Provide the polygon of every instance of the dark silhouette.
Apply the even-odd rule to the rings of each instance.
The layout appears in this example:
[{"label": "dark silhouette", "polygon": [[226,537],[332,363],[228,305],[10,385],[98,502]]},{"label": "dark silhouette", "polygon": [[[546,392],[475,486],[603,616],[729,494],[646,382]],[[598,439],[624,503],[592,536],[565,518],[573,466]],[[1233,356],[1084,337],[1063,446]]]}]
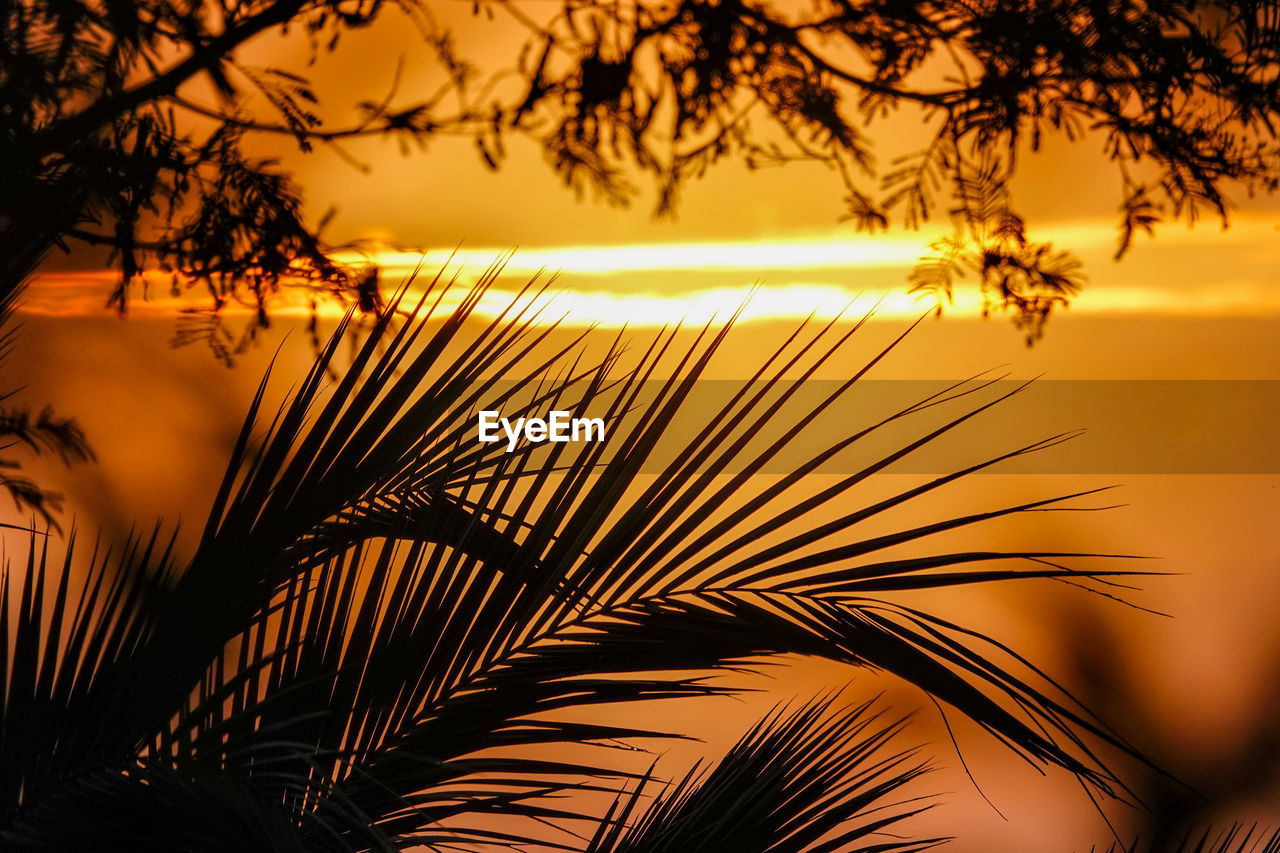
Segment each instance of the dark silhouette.
[{"label": "dark silhouette", "polygon": [[870,702],[827,719],[830,702],[816,702],[787,714],[780,708],[756,725],[707,773],[696,767],[677,783],[664,787],[653,804],[643,805],[644,784],[620,796],[587,847],[588,853],[673,853],[712,849],[728,851],[810,850],[821,840],[824,849],[876,849],[904,853],[928,849],[947,839],[897,837],[885,843],[886,830],[896,834],[910,829],[898,824],[933,805],[926,799],[886,812],[868,806],[893,794],[928,769],[915,751],[899,749],[886,755],[883,750],[905,726],[905,721],[882,723]]},{"label": "dark silhouette", "polygon": [[[1030,239],[1007,191],[1021,145],[1035,148],[1045,134],[1092,135],[1118,169],[1121,214],[1118,255],[1163,219],[1227,215],[1226,187],[1273,191],[1280,173],[1275,127],[1280,119],[1280,18],[1271,2],[939,0],[927,3],[830,0],[803,6],[720,0],[616,4],[600,0],[555,4],[475,0],[475,14],[509,17],[529,32],[513,68],[525,82],[505,100],[457,49],[423,0],[272,0],[133,3],[25,0],[5,5],[0,63],[0,287],[13,289],[52,247],[76,240],[111,247],[123,276],[113,299],[123,310],[130,280],[148,262],[208,287],[216,307],[233,298],[265,311],[282,278],[296,278],[376,312],[380,303],[328,257],[322,226],[304,217],[297,187],[269,161],[248,158],[240,144],[246,134],[282,134],[304,149],[376,133],[421,142],[443,132],[473,134],[482,158],[497,168],[509,134],[534,136],[567,184],[624,204],[635,191],[629,176],[646,173],[657,182],[659,214],[674,211],[684,182],[732,156],[754,166],[808,160],[828,163],[846,195],[848,215],[859,228],[878,229],[897,219],[911,227],[944,209],[956,228],[915,271],[912,287],[936,294],[940,310],[961,274],[974,274],[990,306],[1010,309],[1031,340],[1080,284],[1072,256]],[[371,94],[358,125],[333,128],[322,121],[303,69],[255,68],[240,62],[238,49],[264,33],[289,27],[310,37],[314,50],[335,50],[343,33],[387,13],[411,16],[444,72],[445,88],[423,100]],[[920,152],[891,151],[879,168],[863,125],[901,108],[918,110],[930,140]],[[222,100],[201,104],[187,90],[194,80],[211,82]],[[261,95],[275,115],[250,114],[239,99],[247,89]]]},{"label": "dark silhouette", "polygon": [[[1103,756],[1133,751],[1037,670],[990,638],[893,600],[897,592],[1025,578],[1060,578],[1088,586],[1132,570],[1056,551],[953,551],[927,544],[937,534],[1023,513],[1067,509],[1075,495],[975,511],[886,534],[862,524],[1000,463],[1063,440],[1039,441],[863,504],[852,490],[895,460],[945,436],[996,404],[989,381],[961,382],[816,452],[790,477],[753,477],[865,371],[815,406],[797,407],[781,378],[836,357],[854,332],[803,326],[671,461],[643,478],[644,463],[730,329],[706,328],[685,348],[665,332],[625,363],[621,340],[592,363],[575,343],[549,355],[529,307],[478,328],[467,317],[496,271],[444,316],[430,308],[448,285],[432,283],[406,325],[384,316],[335,384],[324,380],[344,333],[340,327],[294,396],[274,412],[258,392],[195,553],[179,562],[159,529],[119,550],[68,542],[65,557],[33,540],[26,566],[7,565],[0,595],[0,835],[5,850],[392,850],[410,847],[626,850],[920,850],[931,841],[905,841],[922,763],[889,743],[901,727],[863,706],[839,711],[830,698],[766,717],[719,765],[675,783],[650,803],[652,774],[625,761],[648,739],[676,736],[656,719],[647,729],[584,721],[583,711],[616,703],[723,695],[733,688],[695,675],[750,670],[768,656],[793,652],[892,674],[976,723],[1033,765],[1073,773],[1095,797],[1125,793]],[[534,415],[549,408],[604,411],[612,427],[605,442],[504,447],[472,441],[477,409]],[[832,453],[896,425],[916,436],[813,494],[791,488]],[[742,442],[764,420],[795,426],[761,449]],[[676,368],[652,399],[639,391],[658,363]],[[260,444],[253,439],[259,412],[271,423]],[[727,836],[726,809],[746,810]]]}]

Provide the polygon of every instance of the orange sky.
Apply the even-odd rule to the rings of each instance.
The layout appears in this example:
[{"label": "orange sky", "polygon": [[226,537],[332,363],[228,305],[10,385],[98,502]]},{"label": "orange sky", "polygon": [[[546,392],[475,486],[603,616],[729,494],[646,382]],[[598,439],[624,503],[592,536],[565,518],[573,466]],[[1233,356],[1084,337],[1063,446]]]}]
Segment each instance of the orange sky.
[{"label": "orange sky", "polygon": [[[654,196],[643,175],[635,180],[642,190],[630,208],[617,208],[589,199],[580,201],[560,183],[532,140],[513,136],[501,170],[488,170],[469,139],[445,136],[402,156],[398,142],[375,138],[344,142],[343,156],[324,146],[302,155],[287,137],[259,137],[252,144],[296,174],[314,216],[333,205],[339,213],[327,237],[335,244],[355,239],[404,250],[375,252],[394,280],[427,249],[429,270],[461,246],[457,260],[478,274],[501,251],[519,248],[507,269],[517,279],[541,268],[562,272],[561,287],[570,292],[557,309],[584,323],[662,323],[681,316],[700,320],[739,300],[752,284],[764,287],[750,315],[760,319],[836,313],[856,294],[890,295],[883,309],[892,317],[912,316],[920,309],[903,293],[906,274],[944,222],[914,233],[900,228],[871,238],[839,223],[843,192],[831,171],[815,163],[752,171],[732,159],[687,186],[677,219],[658,221],[649,215]],[[1023,155],[1014,188],[1016,207],[1028,217],[1031,237],[1071,249],[1084,260],[1089,283],[1073,307],[1080,313],[1274,317],[1280,315],[1280,291],[1273,287],[1280,264],[1280,199],[1241,199],[1229,232],[1208,221],[1191,232],[1182,223],[1163,225],[1155,242],[1142,237],[1124,262],[1112,261],[1120,187],[1093,139],[1074,144],[1050,138],[1040,153]],[[269,35],[242,51],[241,61],[306,70],[322,98],[322,114],[339,126],[352,120],[357,101],[383,96],[401,64],[399,102],[411,103],[436,87],[440,75],[422,51],[417,31],[392,11],[370,28],[345,34],[340,49],[308,68],[304,38]],[[508,20],[472,17],[469,3],[436,4],[435,12],[455,26],[461,52],[497,67],[509,64],[523,32]],[[99,283],[48,274],[31,299],[32,311],[78,313],[97,309]],[[882,165],[917,148],[924,136],[919,114],[908,109],[867,129]],[[78,253],[70,259],[53,258],[48,270],[100,268],[101,256]],[[975,289],[960,287],[954,313],[974,316],[982,306]],[[196,100],[208,99],[197,83],[185,94]]]},{"label": "orange sky", "polygon": [[[366,175],[326,148],[304,156],[278,137],[258,143],[296,173],[313,213],[339,207],[331,240],[376,240],[391,283],[426,250],[428,271],[448,260],[476,275],[499,253],[516,247],[496,300],[541,268],[561,272],[561,311],[574,322],[651,325],[682,318],[698,322],[736,305],[755,283],[754,328],[729,341],[727,376],[810,311],[830,317],[860,294],[859,308],[889,293],[870,341],[895,334],[924,307],[904,294],[905,276],[930,239],[929,231],[862,237],[838,223],[842,192],[830,172],[811,164],[751,173],[734,162],[689,185],[677,221],[653,221],[647,191],[627,210],[578,199],[561,186],[532,142],[514,140],[502,170],[488,171],[468,140],[442,139],[403,158],[394,142],[374,139],[350,143],[346,152],[371,167]],[[980,302],[972,289],[960,291],[947,319],[925,325],[876,378],[963,376],[1004,363],[1019,377],[1047,372],[1051,378],[1280,378],[1280,199],[1243,201],[1233,227],[1165,225],[1154,242],[1142,236],[1124,262],[1112,262],[1119,192],[1108,164],[1085,146],[1055,141],[1022,162],[1014,199],[1030,221],[1031,236],[1077,252],[1090,280],[1067,316],[1051,321],[1045,340],[1029,350],[1007,320],[977,321]],[[286,330],[294,330],[279,359],[280,393],[312,356],[293,318],[283,317],[229,374],[200,347],[169,350],[174,306],[158,282],[151,305],[136,305],[130,320],[115,323],[102,308],[112,278],[91,254],[53,260],[27,296],[27,325],[10,374],[27,380],[35,403],[49,402],[82,419],[103,461],[85,474],[46,473],[54,484],[63,475],[70,504],[109,528],[182,508],[197,518],[258,377]],[[1276,671],[1274,601],[1280,542],[1272,521],[1280,508],[1280,477],[1102,477],[1131,484],[1121,498],[1135,507],[1060,530],[1080,546],[1162,555],[1164,569],[1187,577],[1154,586],[1144,603],[1189,615],[1177,624],[1147,620],[1129,634],[1123,660],[1147,691],[1151,728],[1192,745],[1248,718],[1250,696]],[[328,112],[341,122],[347,105],[385,90],[401,53],[406,56],[403,90],[407,100],[429,86],[429,73],[413,53],[414,33],[391,13],[369,30],[348,33],[338,56],[322,58],[312,72]],[[509,52],[512,31],[464,16],[471,3],[459,2],[464,46],[497,57]],[[1019,828],[982,828],[1013,850],[1062,849],[1034,820]],[[905,116],[873,134],[883,163],[910,148],[916,130]],[[1057,490],[1062,484],[1028,477],[984,480],[978,490],[1003,495]],[[1049,664],[1071,658],[1053,632],[1022,624],[1024,637]],[[279,65],[305,52],[297,41],[256,46],[248,55]],[[1000,617],[1018,624],[1027,605],[1045,601],[1028,592]],[[1109,627],[1132,624],[1130,610],[1097,607]],[[1070,616],[1063,607],[1036,609],[1055,630]],[[1239,649],[1228,668],[1214,657],[1225,648]],[[1181,717],[1162,713],[1180,702],[1191,706]],[[1044,811],[1078,808],[1045,800]]]},{"label": "orange sky", "polygon": [[[384,269],[385,282],[398,283],[421,262],[425,270],[449,269],[466,279],[482,273],[494,259],[514,248],[503,278],[479,313],[491,316],[505,307],[517,287],[536,274],[558,273],[550,315],[578,324],[661,325],[679,319],[700,323],[732,311],[754,290],[745,320],[799,319],[812,313],[823,319],[879,302],[881,317],[900,319],[916,316],[931,304],[907,293],[905,281],[928,239],[925,232],[901,231],[871,237],[832,226],[803,232],[781,232],[753,239],[698,238],[682,227],[661,242],[591,243],[584,232],[570,232],[574,241],[531,246],[517,239],[513,228],[509,243],[482,243],[454,232],[454,242],[401,240],[393,229],[364,228],[368,249],[338,254],[351,260],[372,259]],[[1280,269],[1280,241],[1270,215],[1251,209],[1238,216],[1231,229],[1171,227],[1120,263],[1112,260],[1113,223],[1100,219],[1051,223],[1041,230],[1083,258],[1089,280],[1071,305],[1074,314],[1136,316],[1280,317],[1280,289],[1275,286],[1275,272]],[[27,310],[41,314],[92,313],[100,310],[115,274],[101,268],[50,272],[38,279],[27,300]],[[971,280],[960,283],[946,312],[953,316],[979,316],[983,299]],[[136,310],[172,311],[167,277],[156,275],[149,299],[135,304]],[[290,307],[281,306],[281,314],[305,311],[301,293]],[[393,248],[395,244],[424,245],[423,249]]]}]

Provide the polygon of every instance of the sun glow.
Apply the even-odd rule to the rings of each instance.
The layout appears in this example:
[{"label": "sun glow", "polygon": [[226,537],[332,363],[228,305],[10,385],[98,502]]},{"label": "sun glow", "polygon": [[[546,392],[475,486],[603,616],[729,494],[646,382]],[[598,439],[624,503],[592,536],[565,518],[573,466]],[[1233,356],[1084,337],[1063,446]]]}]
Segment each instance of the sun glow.
[{"label": "sun glow", "polygon": [[[516,249],[503,266],[507,272],[526,274],[541,270],[560,271],[567,275],[601,276],[648,272],[736,272],[747,276],[768,271],[788,271],[911,267],[927,252],[929,243],[944,233],[908,232],[889,234],[862,234],[845,228],[778,239],[599,245],[572,245]],[[348,262],[372,262],[390,273],[411,271],[420,264],[427,270],[455,264],[464,268],[483,269],[508,252],[498,248],[471,248],[406,250],[375,244],[362,251],[339,252],[335,257]],[[1089,223],[1064,225],[1054,230],[1057,239],[1080,250],[1113,241],[1113,232]]]},{"label": "sun glow", "polygon": [[[573,246],[517,249],[504,266],[508,272],[527,273],[543,270],[559,270],[577,275],[612,275],[641,272],[714,270],[750,273],[762,270],[796,270],[822,268],[894,267],[915,262],[922,252],[920,239],[885,238],[852,239],[846,238],[726,242],[669,243],[629,245]],[[415,251],[379,248],[371,252],[339,254],[339,258],[348,261],[369,260],[390,272],[408,272],[421,262],[428,270],[448,264],[484,269],[503,251],[489,248]]]},{"label": "sun glow", "polygon": [[[935,297],[909,295],[906,287],[909,271],[927,249],[928,235],[916,232],[872,236],[833,231],[801,237],[751,241],[559,246],[515,249],[475,248],[408,250],[373,244],[338,253],[337,259],[351,265],[377,264],[386,293],[416,273],[419,282],[409,284],[409,299],[439,272],[441,280],[458,282],[443,298],[443,309],[460,303],[467,285],[498,265],[501,273],[473,311],[478,318],[498,317],[518,299],[535,300],[540,319],[571,325],[661,326],[679,323],[702,324],[735,315],[743,322],[813,318],[859,317],[874,307],[876,316],[888,319],[914,318],[938,306]],[[1100,258],[1086,263],[1092,281],[1071,301],[1071,313],[1121,315],[1275,316],[1280,313],[1280,292],[1249,279],[1181,280],[1140,272],[1140,258],[1106,266],[1114,237],[1112,230],[1095,222],[1059,225],[1052,231],[1059,244]],[[43,274],[28,292],[23,310],[32,314],[99,314],[116,274],[100,270]],[[1265,264],[1274,253],[1274,224],[1245,221],[1223,235],[1172,230],[1161,238],[1165,246],[1192,245],[1202,239],[1234,244],[1237,258]],[[200,288],[174,293],[168,276],[148,273],[129,310],[160,314],[209,307]],[[953,297],[941,306],[948,316],[977,317],[984,311],[983,295],[971,277],[957,283]],[[307,286],[285,281],[272,311],[277,316],[307,316],[313,311]],[[538,297],[518,297],[520,285],[536,277],[550,283]],[[339,316],[345,309],[338,302],[319,302],[321,316]],[[255,306],[228,304],[227,313],[254,312]]]},{"label": "sun glow", "polygon": [[[856,318],[872,311],[879,317],[914,317],[929,309],[931,305],[901,291],[886,294],[854,291],[836,285],[799,283],[748,288],[716,288],[676,294],[634,293],[565,290],[547,293],[528,303],[541,317],[565,325],[588,325],[641,327],[664,326],[676,323],[699,325],[726,320],[736,315],[739,322],[802,319],[809,317],[826,320],[842,317]],[[521,303],[514,292],[495,291],[488,294],[476,310],[481,316],[494,316],[513,302]],[[958,306],[963,313],[974,313],[974,306]]]}]

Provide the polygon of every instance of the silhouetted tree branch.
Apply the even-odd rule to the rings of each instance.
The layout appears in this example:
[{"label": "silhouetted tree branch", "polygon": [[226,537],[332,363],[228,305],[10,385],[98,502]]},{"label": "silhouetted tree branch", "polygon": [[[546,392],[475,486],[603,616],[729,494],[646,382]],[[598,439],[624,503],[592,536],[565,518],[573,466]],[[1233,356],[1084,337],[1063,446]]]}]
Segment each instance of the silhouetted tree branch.
[{"label": "silhouetted tree branch", "polygon": [[[954,227],[913,273],[912,286],[946,304],[959,277],[973,276],[991,308],[1009,309],[1031,339],[1080,286],[1079,264],[1068,254],[1032,240],[1008,190],[1020,154],[1050,134],[1098,142],[1117,170],[1121,211],[1117,257],[1161,221],[1210,215],[1227,222],[1229,188],[1273,192],[1279,179],[1280,13],[1264,2],[929,0],[925,2],[821,0],[803,5],[735,0],[615,3],[598,0],[545,4],[476,0],[474,14],[509,18],[529,34],[510,67],[481,71],[459,54],[449,30],[422,0],[288,0],[114,3],[29,0],[6,7],[0,71],[0,158],[9,165],[0,181],[0,283],[11,289],[64,239],[110,245],[123,275],[113,301],[123,311],[129,284],[148,263],[209,288],[215,309],[234,299],[255,306],[263,323],[282,281],[300,281],[339,299],[352,300],[353,273],[333,261],[320,224],[305,217],[299,190],[273,160],[245,154],[245,134],[289,135],[302,150],[358,136],[389,135],[420,142],[439,133],[472,135],[482,159],[498,169],[512,134],[534,138],[568,187],[626,205],[646,174],[657,186],[659,215],[675,212],[684,183],[731,157],[757,168],[800,160],[826,163],[844,192],[848,218],[857,228],[914,227],[942,214]],[[302,32],[317,52],[335,49],[343,32],[368,25],[391,7],[414,20],[441,69],[443,84],[426,98],[403,100],[396,86],[381,100],[362,102],[357,122],[333,127],[320,116],[319,95],[297,70],[250,67],[238,58],[239,48],[272,31]],[[918,152],[896,152],[880,167],[867,127],[901,108],[917,112],[928,139]],[[208,82],[217,96],[212,104],[190,88]],[[514,70],[523,85],[499,86]]]},{"label": "silhouetted tree branch", "polygon": [[[1122,214],[1117,255],[1124,255],[1136,234],[1169,217],[1195,220],[1204,210],[1227,221],[1227,184],[1273,192],[1280,170],[1276,133],[1280,18],[1269,4],[1176,2],[855,2],[828,0],[793,6],[737,0],[682,0],[676,3],[566,3],[557,19],[534,34],[546,47],[524,55],[528,94],[512,122],[538,136],[566,183],[620,202],[632,192],[622,179],[630,166],[651,173],[660,185],[658,213],[674,211],[682,184],[731,155],[757,166],[807,159],[828,164],[844,185],[849,218],[860,230],[886,228],[894,218],[913,228],[944,210],[955,230],[913,273],[913,287],[948,301],[955,278],[974,272],[990,306],[1008,307],[1033,340],[1056,305],[1064,305],[1081,284],[1076,261],[1029,237],[1007,191],[1020,150],[1038,148],[1045,133],[1098,139],[1119,171]],[[917,110],[930,140],[920,152],[895,155],[888,170],[877,168],[864,127],[903,106]]]}]

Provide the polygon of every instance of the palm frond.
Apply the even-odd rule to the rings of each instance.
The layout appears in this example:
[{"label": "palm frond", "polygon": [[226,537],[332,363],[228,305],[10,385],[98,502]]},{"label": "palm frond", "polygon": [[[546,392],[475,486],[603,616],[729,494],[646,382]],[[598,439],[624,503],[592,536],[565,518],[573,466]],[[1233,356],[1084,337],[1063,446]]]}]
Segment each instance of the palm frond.
[{"label": "palm frond", "polygon": [[833,714],[830,698],[792,709],[778,707],[757,723],[708,771],[696,766],[683,779],[660,790],[646,809],[641,804],[652,786],[638,785],[617,799],[587,849],[588,853],[675,853],[728,850],[755,853],[845,853],[856,851],[907,853],[929,849],[947,839],[906,840],[889,831],[930,806],[926,797],[907,797],[903,789],[927,770],[914,750],[892,751],[886,748],[904,729],[906,720],[886,723],[870,702]]},{"label": "palm frond", "polygon": [[[289,494],[315,496],[350,445],[332,436],[377,435],[371,455],[395,432],[411,437],[411,446],[392,454],[399,467],[370,481],[360,500],[348,502],[292,547],[320,548],[294,567],[375,536],[409,541],[393,588],[394,558],[383,548],[360,600],[356,553],[290,584],[290,590],[328,590],[328,603],[299,598],[260,613],[278,629],[271,641],[264,621],[254,639],[263,650],[301,642],[310,663],[292,672],[275,665],[269,688],[244,687],[247,706],[258,691],[270,695],[300,681],[327,685],[326,707],[370,709],[322,726],[327,748],[364,757],[346,790],[365,810],[402,816],[410,766],[429,756],[438,763],[436,782],[454,779],[465,755],[506,743],[529,715],[596,703],[713,692],[702,683],[636,681],[627,674],[723,667],[759,655],[796,651],[889,670],[953,705],[1033,760],[1064,766],[1107,791],[1113,781],[1084,748],[1083,734],[1118,743],[1032,669],[1024,680],[990,658],[998,655],[1017,668],[1025,663],[988,639],[866,594],[1023,577],[1053,577],[1084,581],[1110,574],[1043,563],[1072,555],[1054,553],[944,553],[912,560],[853,562],[891,547],[1008,514],[1055,507],[1058,499],[1008,507],[815,552],[822,539],[997,462],[1053,443],[1057,438],[994,457],[827,524],[804,528],[803,520],[879,470],[996,404],[983,402],[804,503],[781,501],[785,489],[831,454],[825,449],[786,482],[764,488],[726,519],[716,519],[783,443],[744,463],[735,459],[747,445],[725,425],[776,418],[788,399],[770,401],[764,391],[735,399],[673,464],[640,491],[640,469],[725,332],[704,331],[705,349],[682,353],[681,371],[640,407],[635,402],[672,337],[658,340],[631,371],[612,377],[616,348],[591,370],[565,369],[566,380],[544,392],[537,379],[548,363],[515,385],[533,389],[518,410],[532,412],[552,398],[564,409],[599,399],[609,386],[609,413],[637,412],[609,443],[538,460],[527,450],[498,458],[466,442],[470,411],[513,405],[512,395],[485,402],[484,383],[432,383],[430,397],[395,385],[384,392],[401,407],[371,421],[363,417],[379,396],[353,384],[351,401],[332,396],[301,442],[316,449],[288,464],[325,472]],[[890,417],[848,440],[976,392],[966,384]],[[766,391],[822,338],[828,327],[761,375]],[[799,533],[767,551],[753,545],[761,531],[800,521]],[[252,485],[268,469],[261,460],[243,487],[274,495],[277,488]],[[526,743],[563,737],[551,728],[525,729]],[[1031,561],[1029,569],[966,568],[976,563]],[[397,657],[417,660],[422,668],[407,686]],[[403,374],[423,384],[426,367],[416,355]],[[737,460],[743,471],[718,489],[710,485]],[[338,616],[327,638],[315,641],[313,619],[324,625]],[[369,376],[390,377],[393,366],[380,361]],[[803,426],[834,400],[796,417]],[[769,516],[744,534],[743,518]],[[812,371],[849,337],[815,357]],[[398,365],[401,351],[393,344],[384,358]],[[357,745],[334,736],[360,731]],[[344,632],[362,640],[343,644]]]},{"label": "palm frond", "polygon": [[158,528],[147,538],[133,537],[117,554],[96,542],[86,564],[76,564],[76,535],[71,532],[62,561],[50,556],[47,537],[31,536],[25,565],[20,571],[7,564],[0,582],[0,826],[8,823],[20,808],[78,777],[103,751],[97,722],[112,713],[118,713],[119,690],[133,659],[144,646],[167,596],[166,585],[173,575],[172,540],[163,539]]},{"label": "palm frond", "polygon": [[[754,477],[899,345],[901,337],[875,354],[834,392],[812,405],[799,406],[795,388],[841,353],[858,329],[802,326],[665,465],[651,461],[733,324],[663,333],[632,355],[619,338],[590,358],[583,335],[560,347],[538,315],[540,288],[533,282],[505,314],[484,323],[472,314],[501,268],[497,265],[447,309],[459,288],[436,277],[410,309],[403,290],[334,384],[326,381],[346,325],[341,324],[313,368],[255,442],[267,380],[254,399],[196,553],[179,572],[155,549],[135,550],[97,598],[105,568],[78,591],[70,567],[31,563],[24,580],[14,668],[5,675],[6,727],[46,727],[35,738],[3,740],[6,807],[26,827],[59,797],[103,772],[156,774],[198,789],[214,772],[227,774],[254,797],[222,802],[273,803],[297,833],[355,850],[435,844],[555,847],[544,831],[494,829],[493,814],[532,822],[592,819],[587,795],[637,779],[617,757],[617,743],[673,734],[573,720],[586,709],[648,699],[716,696],[727,689],[697,676],[751,667],[762,656],[797,652],[891,673],[961,713],[1036,764],[1065,768],[1100,792],[1123,793],[1096,747],[1133,751],[1031,664],[988,637],[891,600],[894,593],[1022,578],[1051,578],[1086,586],[1132,570],[1072,567],[1062,551],[929,551],[906,559],[893,551],[1006,516],[1064,508],[1075,494],[965,514],[890,534],[863,534],[866,522],[1001,462],[1063,441],[1062,435],[983,459],[886,498],[847,509],[858,485],[1004,401],[986,378],[963,382],[851,432],[777,480]],[[602,412],[611,428],[601,443],[507,448],[474,441],[477,409],[536,415],[549,409]],[[900,445],[815,493],[801,487],[827,459],[889,429],[915,430]],[[37,647],[65,633],[38,614],[60,620],[77,599],[75,644]],[[765,422],[785,428],[763,446],[751,439]],[[85,733],[64,741],[64,725]]]},{"label": "palm frond", "polygon": [[351,849],[344,844],[319,845],[298,831],[294,815],[233,775],[206,771],[200,774],[180,773],[163,766],[141,764],[108,768],[82,776],[42,800],[15,825],[0,831],[6,850],[40,852],[55,850],[127,850],[149,853],[182,850],[288,853]]}]

